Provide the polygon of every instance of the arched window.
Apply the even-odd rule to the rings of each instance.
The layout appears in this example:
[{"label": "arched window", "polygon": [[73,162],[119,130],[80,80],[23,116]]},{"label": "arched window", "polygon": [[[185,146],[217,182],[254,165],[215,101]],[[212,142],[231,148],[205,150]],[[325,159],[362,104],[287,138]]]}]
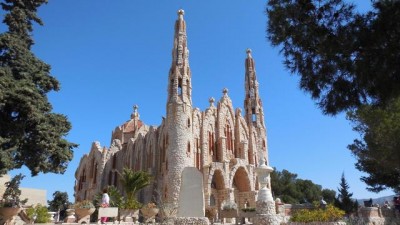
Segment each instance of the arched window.
[{"label": "arched window", "polygon": [[178,91],[177,89],[178,93],[177,91],[178,95],[180,95],[181,97],[182,93],[182,78],[179,78],[178,81]]},{"label": "arched window", "polygon": [[189,79],[186,79],[186,92],[188,93],[186,93],[188,97],[190,95],[189,91],[190,93],[190,83]]},{"label": "arched window", "polygon": [[96,161],[94,168],[93,179],[93,183],[96,184],[97,182],[97,170],[98,164]]},{"label": "arched window", "polygon": [[115,169],[116,167],[116,154],[113,155],[113,159],[112,168]]}]

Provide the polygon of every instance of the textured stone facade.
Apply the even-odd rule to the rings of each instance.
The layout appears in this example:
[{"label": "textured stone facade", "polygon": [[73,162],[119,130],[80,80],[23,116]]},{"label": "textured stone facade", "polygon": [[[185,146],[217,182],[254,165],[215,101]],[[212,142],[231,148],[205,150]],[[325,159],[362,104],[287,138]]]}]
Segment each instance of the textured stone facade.
[{"label": "textured stone facade", "polygon": [[104,187],[113,185],[122,190],[118,175],[124,167],[147,171],[155,178],[153,184],[148,187],[140,193],[139,200],[143,202],[151,201],[155,197],[165,202],[178,203],[182,172],[185,167],[195,167],[203,174],[204,194],[205,206],[217,207],[220,211],[221,205],[224,201],[235,201],[239,208],[250,207],[255,207],[256,195],[258,188],[255,171],[260,158],[268,164],[268,158],[266,130],[262,105],[258,90],[259,86],[256,77],[255,64],[249,49],[245,61],[246,71],[244,75],[245,83],[244,110],[243,114],[240,108],[234,109],[227,88],[223,90],[222,98],[216,102],[214,98],[210,98],[208,108],[203,111],[193,107],[191,97],[192,89],[191,80],[192,76],[189,65],[189,53],[187,45],[186,24],[183,18],[183,10],[179,10],[175,26],[175,33],[172,54],[172,64],[168,75],[167,113],[160,126],[156,127],[146,125],[140,120],[137,106],[135,106],[130,119],[120,126],[116,127],[112,134],[110,148],[102,147],[98,142],[94,142],[88,155],[83,156],[75,174],[76,179],[75,192],[76,200],[90,199]]}]

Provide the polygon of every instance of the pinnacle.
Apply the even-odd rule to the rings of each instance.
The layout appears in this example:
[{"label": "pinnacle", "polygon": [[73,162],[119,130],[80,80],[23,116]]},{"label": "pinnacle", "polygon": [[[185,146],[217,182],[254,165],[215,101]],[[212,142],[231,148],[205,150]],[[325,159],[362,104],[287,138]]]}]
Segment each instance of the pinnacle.
[{"label": "pinnacle", "polygon": [[249,48],[247,48],[246,51],[248,58],[252,58],[252,54],[251,56],[252,50]]},{"label": "pinnacle", "polygon": [[177,12],[177,13],[179,17],[179,19],[183,19],[183,16],[185,13],[183,9],[179,9]]}]

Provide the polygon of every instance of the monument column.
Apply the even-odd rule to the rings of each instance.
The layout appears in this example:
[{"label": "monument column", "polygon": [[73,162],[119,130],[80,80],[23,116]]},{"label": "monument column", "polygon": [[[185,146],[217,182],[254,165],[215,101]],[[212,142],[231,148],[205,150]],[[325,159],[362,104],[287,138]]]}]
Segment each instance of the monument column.
[{"label": "monument column", "polygon": [[279,225],[280,222],[276,214],[275,203],[272,197],[271,188],[269,184],[270,174],[273,170],[273,168],[266,165],[264,160],[262,157],[258,166],[255,170],[257,174],[260,186],[260,189],[258,193],[258,197],[256,203],[256,216],[254,224],[261,225]]}]

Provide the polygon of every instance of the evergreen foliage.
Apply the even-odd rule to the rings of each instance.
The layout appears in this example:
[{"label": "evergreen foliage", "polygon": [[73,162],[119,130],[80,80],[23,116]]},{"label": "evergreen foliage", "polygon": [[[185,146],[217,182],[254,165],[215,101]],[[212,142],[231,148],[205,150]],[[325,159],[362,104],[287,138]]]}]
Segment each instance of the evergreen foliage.
[{"label": "evergreen foliage", "polygon": [[336,206],[343,210],[348,215],[353,214],[351,213],[357,212],[358,208],[358,204],[356,200],[352,200],[351,198],[353,194],[349,192],[349,186],[345,178],[344,173],[342,173],[340,185],[340,188],[338,188],[338,197],[336,203],[335,201]]},{"label": "evergreen foliage", "polygon": [[[324,114],[335,115],[341,112],[348,112],[348,118],[354,123],[354,130],[360,132],[361,140],[357,139],[348,147],[358,160],[356,168],[368,174],[361,179],[369,186],[370,190],[378,192],[386,188],[390,188],[398,191],[400,186],[400,177],[399,124],[400,110],[398,106],[400,99],[400,22],[400,1],[378,0],[372,0],[373,8],[370,12],[362,13],[357,12],[354,5],[343,0],[269,0],[266,11],[268,16],[267,35],[273,46],[279,46],[284,57],[284,63],[291,73],[300,75],[300,88],[309,93],[321,109]],[[381,135],[386,138],[380,140]]]},{"label": "evergreen foliage", "polygon": [[327,203],[334,203],[336,193],[334,190],[324,189],[319,185],[315,184],[309,180],[304,180],[297,178],[297,174],[294,174],[286,170],[278,171],[276,169],[270,174],[271,178],[272,192],[275,198],[279,198],[285,203],[295,204],[302,203],[312,203],[318,201],[323,197]]},{"label": "evergreen foliage", "polygon": [[11,180],[5,183],[6,188],[4,193],[2,197],[2,201],[0,202],[0,206],[3,207],[21,207],[29,200],[27,199],[20,200],[21,191],[19,187],[21,182],[21,181],[25,176],[21,174],[19,174],[14,176]]},{"label": "evergreen foliage", "polygon": [[5,15],[3,21],[9,29],[0,35],[0,154],[0,175],[12,169],[19,168],[23,165],[27,166],[33,175],[43,172],[63,173],[73,155],[72,149],[78,145],[64,139],[71,127],[66,117],[62,114],[52,113],[52,107],[47,98],[47,93],[51,91],[58,91],[60,87],[59,83],[50,73],[50,66],[36,57],[31,49],[34,42],[32,38],[33,23],[43,24],[36,13],[38,8],[48,0],[2,0],[0,3]]},{"label": "evergreen foliage", "polygon": [[66,217],[66,210],[69,208],[67,207],[73,203],[69,202],[68,193],[66,192],[55,191],[53,194],[53,200],[49,201],[48,199],[48,206],[49,210],[55,212],[59,212],[60,214],[59,219],[62,220]]}]

